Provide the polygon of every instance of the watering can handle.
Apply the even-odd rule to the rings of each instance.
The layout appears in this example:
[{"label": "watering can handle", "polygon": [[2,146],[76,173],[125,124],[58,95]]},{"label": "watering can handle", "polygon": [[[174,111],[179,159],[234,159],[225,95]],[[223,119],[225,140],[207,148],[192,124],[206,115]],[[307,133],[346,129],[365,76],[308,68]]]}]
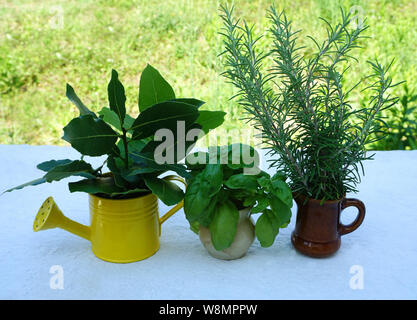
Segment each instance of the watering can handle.
[{"label": "watering can handle", "polygon": [[[164,222],[183,207],[183,200],[180,202],[171,209],[159,219],[159,223],[160,225]],[[187,186],[186,182],[181,178],[177,176],[173,175],[171,175],[163,178],[164,180],[173,181],[178,181],[184,184],[185,189]]]}]

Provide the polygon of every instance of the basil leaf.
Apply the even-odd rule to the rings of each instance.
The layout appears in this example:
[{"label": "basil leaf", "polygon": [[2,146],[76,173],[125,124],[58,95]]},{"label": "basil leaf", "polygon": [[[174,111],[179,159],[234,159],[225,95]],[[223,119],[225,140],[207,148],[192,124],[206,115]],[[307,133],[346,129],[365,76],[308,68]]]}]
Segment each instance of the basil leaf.
[{"label": "basil leaf", "polygon": [[228,199],[226,202],[220,203],[216,206],[213,219],[210,225],[211,238],[214,248],[219,251],[230,247],[234,240],[236,232],[239,219],[239,213],[235,205]]},{"label": "basil leaf", "polygon": [[250,211],[253,213],[259,213],[264,211],[269,205],[269,199],[264,195],[257,195],[256,197],[257,203],[255,207]]},{"label": "basil leaf", "polygon": [[211,200],[209,196],[204,195],[200,188],[202,184],[200,177],[196,176],[192,181],[192,183],[188,185],[185,195],[184,200],[184,210],[187,220],[191,223],[199,220],[200,216],[204,211],[207,206],[209,206]]},{"label": "basil leaf", "polygon": [[209,227],[213,219],[218,201],[218,197],[219,198],[216,194],[215,196],[209,198],[209,203],[205,208],[202,215],[199,216],[198,222],[205,227]]},{"label": "basil leaf", "polygon": [[199,233],[200,224],[196,221],[192,223],[190,223],[190,228],[194,233],[198,235]]},{"label": "basil leaf", "polygon": [[251,175],[246,175],[242,173],[241,174],[237,174],[233,175],[224,183],[228,188],[235,189],[240,189],[253,190],[255,191],[258,187],[257,176]]},{"label": "basil leaf", "polygon": [[267,247],[271,246],[274,242],[276,237],[277,236],[279,231],[279,227],[276,227],[272,217],[269,211],[265,211],[258,219],[255,226],[255,231],[257,239],[259,240],[262,247]]},{"label": "basil leaf", "polygon": [[269,194],[269,200],[270,206],[275,218],[278,220],[279,224],[280,227],[285,225],[289,223],[292,214],[291,211],[290,207],[286,205],[283,201],[273,195]]},{"label": "basil leaf", "polygon": [[257,151],[251,146],[239,143],[238,143],[227,146],[228,160],[228,167],[233,169],[246,168],[256,168],[259,161],[259,155]]},{"label": "basil leaf", "polygon": [[293,201],[292,192],[290,188],[284,181],[275,179],[271,179],[271,187],[270,192],[276,197],[281,200],[284,204],[290,208],[293,206]]},{"label": "basil leaf", "polygon": [[223,183],[223,174],[221,165],[215,164],[208,164],[202,172],[195,176],[187,189],[184,200],[184,210],[188,221],[192,222],[196,221],[205,213],[205,209],[209,206],[213,196],[217,194],[221,188]]}]

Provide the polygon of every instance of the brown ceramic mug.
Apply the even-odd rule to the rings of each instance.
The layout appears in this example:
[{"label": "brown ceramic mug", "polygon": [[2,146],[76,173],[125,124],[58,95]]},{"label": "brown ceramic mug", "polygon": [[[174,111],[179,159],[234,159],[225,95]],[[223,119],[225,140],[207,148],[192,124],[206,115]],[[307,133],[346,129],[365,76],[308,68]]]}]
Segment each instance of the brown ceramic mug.
[{"label": "brown ceramic mug", "polygon": [[[341,242],[341,236],[349,233],[357,229],[361,224],[365,216],[365,206],[363,202],[357,199],[343,198],[339,200],[325,201],[321,204],[321,200],[311,199],[306,199],[306,197],[301,195],[293,195],[298,207],[297,211],[296,226],[291,238],[293,246],[301,253],[314,257],[325,257],[334,253],[339,249]],[[358,210],[358,214],[355,220],[349,225],[343,225],[340,221],[340,215],[343,209],[354,205]]]}]

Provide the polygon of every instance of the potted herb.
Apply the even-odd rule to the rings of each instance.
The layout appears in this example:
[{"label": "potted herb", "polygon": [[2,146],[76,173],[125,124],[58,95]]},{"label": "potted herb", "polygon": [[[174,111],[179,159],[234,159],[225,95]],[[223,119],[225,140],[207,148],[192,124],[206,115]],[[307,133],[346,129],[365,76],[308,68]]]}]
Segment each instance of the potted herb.
[{"label": "potted herb", "polygon": [[[385,67],[377,62],[369,62],[372,73],[362,81],[368,82],[363,90],[371,97],[365,106],[356,107],[349,98],[360,82],[352,88],[344,89],[344,80],[349,73],[349,59],[354,59],[353,50],[360,47],[360,43],[367,28],[365,22],[357,24],[355,28],[351,28],[352,17],[341,9],[341,21],[333,26],[326,21],[327,37],[323,42],[311,38],[317,49],[312,53],[303,54],[297,43],[300,31],[294,31],[284,12],[278,13],[272,6],[268,14],[271,25],[268,33],[272,39],[271,50],[262,53],[257,47],[258,38],[253,35],[253,28],[233,18],[233,10],[223,6],[222,18],[224,22],[223,35],[225,50],[224,54],[226,70],[223,75],[239,89],[238,100],[255,126],[262,132],[263,138],[273,157],[272,166],[287,175],[298,206],[296,227],[292,235],[292,242],[296,249],[308,255],[319,257],[330,255],[340,247],[340,236],[353,231],[363,222],[366,207],[360,200],[346,198],[346,194],[358,191],[357,185],[363,172],[362,161],[372,159],[373,155],[366,154],[366,145],[373,140],[368,138],[385,127],[381,112],[397,103],[398,99],[388,94],[394,85],[388,73],[392,63]],[[341,211],[348,206],[357,206],[359,213],[355,221],[348,226],[341,224],[339,219]],[[273,63],[267,74],[264,70],[267,59]]]},{"label": "potted herb", "polygon": [[[142,73],[140,80],[138,108],[140,112],[136,120],[127,114],[125,104],[126,100],[124,88],[118,77],[118,73],[113,69],[107,90],[109,105],[96,114],[87,108],[68,84],[66,94],[79,110],[81,114],[72,120],[65,126],[63,139],[82,155],[80,160],[52,160],[41,163],[37,167],[46,173],[40,178],[9,190],[9,191],[43,183],[57,181],[74,176],[83,177],[78,181],[69,183],[69,192],[85,192],[89,194],[91,222],[91,227],[86,227],[64,217],[52,198],[48,198],[42,206],[35,220],[33,228],[37,231],[54,227],[60,227],[92,241],[92,251],[100,258],[114,262],[129,262],[143,259],[158,251],[159,244],[160,225],[171,215],[181,208],[184,193],[172,180],[183,181],[180,177],[171,175],[162,177],[167,171],[173,171],[182,177],[189,177],[185,166],[178,163],[186,154],[200,135],[196,134],[188,142],[185,135],[194,129],[200,133],[209,131],[222,123],[225,113],[198,110],[204,102],[196,99],[177,99],[172,88],[156,69],[148,65]],[[168,206],[177,205],[160,219],[158,215],[158,198]],[[83,158],[86,156],[96,157],[105,156],[103,164],[96,169]],[[160,130],[167,130],[172,139],[161,142]],[[161,160],[162,153],[173,155],[170,162]]]},{"label": "potted herb", "polygon": [[[263,247],[268,247],[272,245],[280,229],[286,227],[290,220],[292,203],[292,195],[289,186],[284,182],[284,178],[281,174],[277,174],[272,177],[267,173],[258,169],[255,162],[251,163],[243,158],[245,154],[256,154],[255,150],[249,146],[238,144],[223,147],[209,148],[209,153],[200,152],[189,155],[186,159],[187,168],[191,171],[192,177],[187,179],[188,185],[184,200],[184,211],[193,231],[199,234],[200,239],[204,246],[213,257],[226,260],[237,259],[245,255],[254,240],[255,234]],[[254,226],[250,216],[257,213],[262,213]]]}]

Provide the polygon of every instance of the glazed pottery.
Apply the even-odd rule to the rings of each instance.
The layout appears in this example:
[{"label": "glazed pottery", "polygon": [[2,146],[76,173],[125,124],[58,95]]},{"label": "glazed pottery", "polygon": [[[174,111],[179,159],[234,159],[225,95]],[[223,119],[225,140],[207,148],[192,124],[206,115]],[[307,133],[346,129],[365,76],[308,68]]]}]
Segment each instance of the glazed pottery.
[{"label": "glazed pottery", "polygon": [[200,226],[199,232],[199,236],[202,243],[209,253],[212,256],[218,259],[228,260],[232,260],[237,259],[242,257],[246,254],[254,240],[255,236],[255,227],[253,222],[250,216],[250,212],[251,208],[245,208],[239,211],[239,220],[234,240],[231,246],[221,251],[217,251],[212,244],[210,231],[207,227]]},{"label": "glazed pottery", "polygon": [[[345,198],[338,200],[321,202],[321,200],[309,199],[301,195],[293,195],[298,207],[297,211],[296,226],[291,238],[293,246],[300,252],[306,255],[314,257],[323,257],[330,256],[338,250],[341,244],[341,236],[354,231],[361,225],[365,216],[365,206],[361,200]],[[355,220],[349,225],[343,225],[340,221],[340,216],[343,209],[354,205],[358,210],[358,214]]]}]

